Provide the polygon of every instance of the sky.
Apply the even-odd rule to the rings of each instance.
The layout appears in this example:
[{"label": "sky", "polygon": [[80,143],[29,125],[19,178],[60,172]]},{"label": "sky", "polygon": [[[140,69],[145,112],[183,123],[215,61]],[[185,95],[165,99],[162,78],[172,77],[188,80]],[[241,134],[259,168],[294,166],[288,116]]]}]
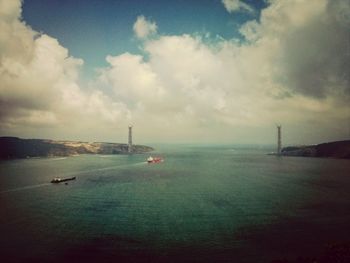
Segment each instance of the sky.
[{"label": "sky", "polygon": [[350,139],[350,1],[344,0],[161,0],[154,1],[99,0],[0,0],[0,136],[96,141],[122,142],[127,140],[127,126],[133,124],[134,143],[191,143],[270,144],[276,141],[276,124],[282,125],[283,144],[309,144]]}]

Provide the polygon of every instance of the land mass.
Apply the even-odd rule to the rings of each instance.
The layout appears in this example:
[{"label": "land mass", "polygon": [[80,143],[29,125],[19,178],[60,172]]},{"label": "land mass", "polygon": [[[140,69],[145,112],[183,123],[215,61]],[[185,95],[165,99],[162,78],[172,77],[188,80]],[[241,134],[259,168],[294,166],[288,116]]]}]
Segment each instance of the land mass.
[{"label": "land mass", "polygon": [[[14,159],[18,158],[41,157],[68,156],[82,154],[128,154],[128,145],[120,143],[92,142],[68,141],[62,141],[39,139],[23,139],[15,137],[0,137],[0,159]],[[152,147],[141,145],[133,145],[132,149],[132,153],[145,153],[154,150]]]},{"label": "land mass", "polygon": [[282,148],[281,155],[286,156],[292,156],[315,157],[322,157],[337,158],[341,158],[350,159],[350,140],[343,141],[338,141],[319,144],[315,145],[293,146],[286,147]]}]

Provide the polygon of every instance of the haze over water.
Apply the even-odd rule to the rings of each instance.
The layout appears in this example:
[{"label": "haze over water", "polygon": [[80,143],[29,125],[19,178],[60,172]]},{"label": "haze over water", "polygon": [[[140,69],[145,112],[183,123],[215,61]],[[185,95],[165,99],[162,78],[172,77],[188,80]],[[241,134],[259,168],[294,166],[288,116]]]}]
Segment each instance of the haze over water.
[{"label": "haze over water", "polygon": [[[291,157],[279,157],[265,155],[273,149],[252,147],[188,145],[175,146],[157,145],[158,153],[153,154],[165,157],[165,163],[150,165],[145,162],[147,155],[85,155],[63,158],[50,158],[4,161],[0,162],[0,258],[15,262],[32,260],[36,262],[55,261],[107,262],[116,260],[150,262],[160,261],[187,262],[269,262],[274,259],[287,259],[294,260],[299,256],[319,256],[329,244],[349,243],[348,228],[350,221],[350,160]],[[50,184],[51,179],[57,176],[63,177],[76,176],[78,180],[63,184]]]}]

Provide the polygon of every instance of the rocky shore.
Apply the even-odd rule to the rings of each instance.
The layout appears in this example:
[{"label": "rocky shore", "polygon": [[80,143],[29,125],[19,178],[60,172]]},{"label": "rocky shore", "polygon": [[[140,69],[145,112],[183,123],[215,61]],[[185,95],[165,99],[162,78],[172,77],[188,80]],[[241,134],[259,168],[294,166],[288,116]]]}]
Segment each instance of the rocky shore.
[{"label": "rocky shore", "polygon": [[[128,154],[128,145],[119,143],[91,142],[69,141],[61,141],[38,139],[23,139],[15,137],[0,137],[0,159],[14,159],[18,158],[41,157],[66,156],[81,154]],[[141,145],[133,145],[133,149],[132,153],[145,153],[154,150],[152,147]]]}]

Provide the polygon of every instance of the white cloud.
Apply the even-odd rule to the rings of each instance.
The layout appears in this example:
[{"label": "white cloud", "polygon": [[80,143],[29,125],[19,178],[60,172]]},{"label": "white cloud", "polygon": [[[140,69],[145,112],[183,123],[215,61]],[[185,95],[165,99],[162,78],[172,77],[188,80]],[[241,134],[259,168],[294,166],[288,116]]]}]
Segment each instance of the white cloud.
[{"label": "white cloud", "polygon": [[[342,97],[347,99],[346,59],[337,54],[337,49],[346,44],[346,34],[342,24],[331,18],[336,13],[327,2],[313,1],[285,2],[287,1],[271,1],[269,7],[262,12],[261,22],[251,21],[241,27],[241,32],[250,41],[243,44],[222,40],[213,46],[206,45],[202,39],[188,35],[174,36],[161,36],[157,39],[144,42],[144,49],[148,54],[148,62],[143,61],[142,56],[126,54],[114,58],[120,63],[112,64],[108,70],[109,80],[118,95],[122,97],[128,94],[133,105],[139,105],[133,111],[133,119],[138,123],[144,117],[152,122],[152,128],[165,132],[171,127],[178,126],[192,134],[198,134],[207,129],[209,134],[217,129],[234,129],[235,133],[225,136],[244,136],[235,130],[254,127],[261,131],[273,126],[279,121],[286,125],[311,129],[324,130],[323,137],[331,136],[332,125],[336,124],[343,129],[343,138],[347,135],[346,120],[349,116],[346,105],[341,103]],[[304,136],[311,140],[317,140],[308,133],[298,130],[300,136]],[[148,96],[143,93],[153,89],[162,91],[159,97],[155,91],[150,92],[155,96]],[[334,35],[329,42],[326,38],[333,35],[331,28],[335,32],[341,32],[340,36]],[[147,69],[147,79],[140,72],[140,68]],[[307,71],[307,75],[295,70],[299,68]],[[318,80],[317,85],[309,85],[313,79]],[[132,59],[135,63],[125,62],[125,57]],[[330,66],[326,60],[335,62]]]},{"label": "white cloud", "polygon": [[[321,0],[299,1],[297,2],[276,0],[271,2],[270,7],[262,11],[261,22],[259,25],[249,22],[241,32],[249,39],[255,38],[256,40],[252,45],[256,50],[260,49],[267,53],[272,53],[276,57],[274,62],[279,72],[275,76],[275,81],[287,87],[291,92],[295,92],[314,97],[325,97],[331,93],[350,93],[349,86],[350,81],[349,66],[349,53],[347,56],[348,44],[348,25],[342,20],[337,19],[340,8],[344,8],[344,4],[350,7],[350,2],[346,1],[331,1]],[[273,42],[276,43],[274,50],[268,50],[266,45]],[[247,28],[253,28],[249,34]]]},{"label": "white cloud", "polygon": [[157,27],[156,23],[148,20],[143,16],[138,16],[136,21],[133,26],[133,28],[134,32],[138,38],[142,39],[148,37],[148,36],[156,33],[157,31]]},{"label": "white cloud", "polygon": [[3,17],[1,18],[8,21],[12,20],[17,19],[20,17],[21,11],[21,1],[16,1],[0,1],[0,17]]},{"label": "white cloud", "polygon": [[44,34],[40,35],[19,20],[18,8],[9,8],[6,16],[0,18],[0,78],[1,134],[35,134],[38,130],[47,132],[48,137],[103,138],[122,138],[128,124],[133,123],[139,139],[146,141],[197,141],[270,142],[275,139],[271,134],[276,123],[282,123],[288,130],[287,141],[301,143],[311,143],[348,137],[348,122],[350,115],[346,102],[349,98],[349,53],[346,52],[350,10],[348,1],[305,0],[295,1],[271,0],[269,6],[263,10],[259,21],[249,21],[239,30],[248,42],[229,41],[222,39],[208,45],[201,37],[188,35],[161,35],[154,39],[146,37],[156,32],[156,24],[140,16],[134,25],[135,34],[144,40],[141,47],[147,58],[141,55],[126,53],[115,56],[107,56],[108,67],[100,69],[98,77],[88,89],[81,86],[79,79],[79,71],[83,64],[82,60],[69,56],[68,50],[61,46],[56,39]]},{"label": "white cloud", "polygon": [[231,13],[243,10],[246,11],[250,12],[254,12],[254,10],[252,7],[245,3],[241,0],[222,0],[222,4],[223,3],[226,10],[230,13]]},{"label": "white cloud", "polygon": [[56,132],[64,134],[69,130],[81,131],[84,135],[84,129],[93,126],[102,126],[107,123],[114,127],[126,119],[129,113],[124,104],[115,102],[110,99],[96,88],[90,91],[84,91],[79,84],[79,71],[84,61],[70,56],[67,49],[61,46],[57,40],[45,34],[39,34],[20,21],[21,1],[8,1],[0,0],[0,8],[0,93],[0,120],[2,124],[0,128],[1,134],[28,134],[32,134],[46,129],[48,133],[47,137]]},{"label": "white cloud", "polygon": [[162,97],[163,93],[163,89],[158,80],[156,74],[152,70],[148,64],[143,62],[141,56],[125,53],[121,55],[114,57],[108,55],[107,60],[112,67],[106,71],[106,77],[111,83],[116,95],[120,98],[129,102],[135,102],[135,98],[142,98],[152,100],[152,101]]}]

